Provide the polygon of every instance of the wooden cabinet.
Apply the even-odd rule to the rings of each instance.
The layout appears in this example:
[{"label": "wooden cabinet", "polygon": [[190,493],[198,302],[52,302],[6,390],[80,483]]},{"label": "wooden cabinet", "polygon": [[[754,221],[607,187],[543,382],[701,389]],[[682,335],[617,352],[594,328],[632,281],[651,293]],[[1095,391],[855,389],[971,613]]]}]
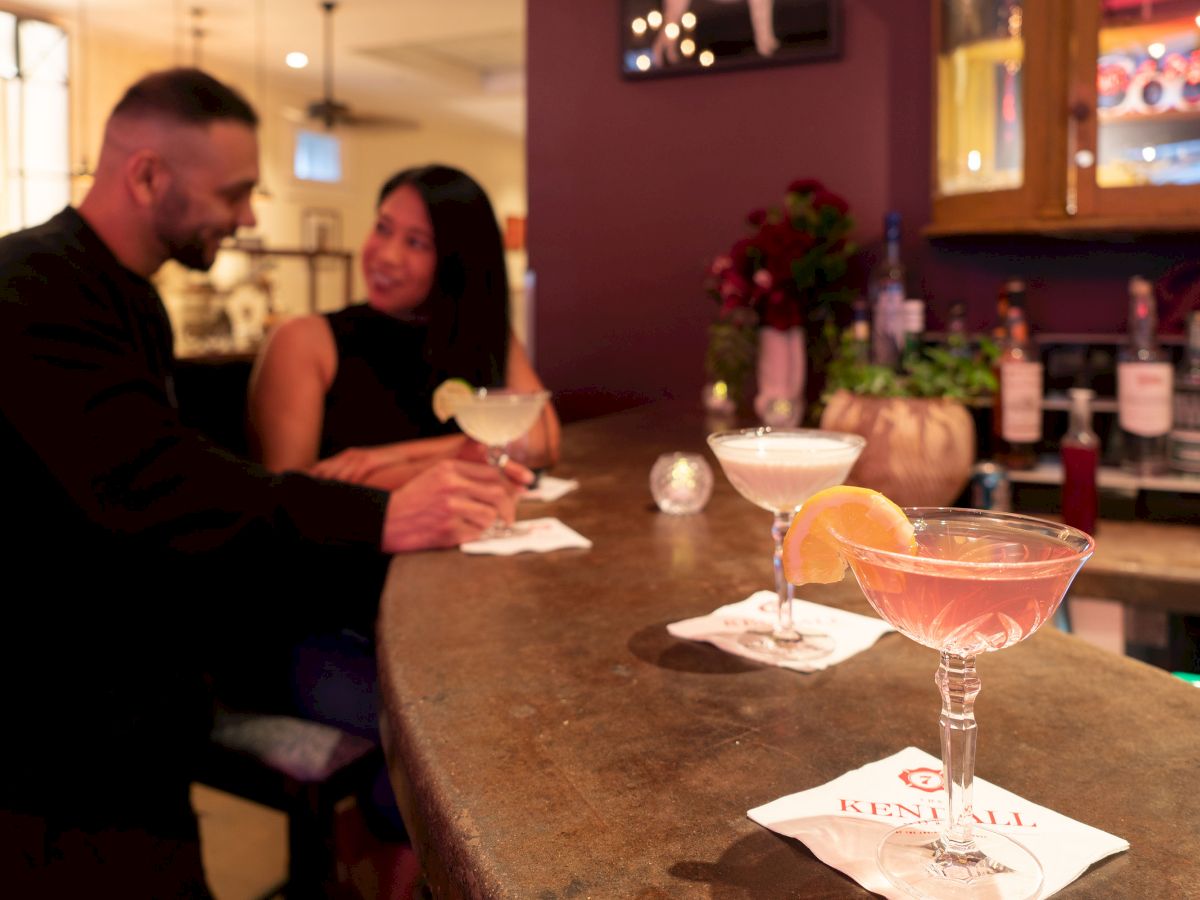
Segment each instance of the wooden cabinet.
[{"label": "wooden cabinet", "polygon": [[1002,233],[1098,234],[1115,232],[1200,231],[1200,5],[1171,0],[933,0],[933,220],[926,232],[931,235]]}]

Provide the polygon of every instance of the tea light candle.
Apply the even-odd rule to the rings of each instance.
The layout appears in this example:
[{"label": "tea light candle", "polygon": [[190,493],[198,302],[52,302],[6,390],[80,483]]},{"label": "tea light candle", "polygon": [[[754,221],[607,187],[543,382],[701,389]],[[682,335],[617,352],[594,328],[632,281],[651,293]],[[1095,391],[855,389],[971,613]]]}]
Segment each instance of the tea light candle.
[{"label": "tea light candle", "polygon": [[650,475],[650,490],[659,509],[668,514],[689,514],[701,511],[710,498],[713,487],[713,476],[711,468],[700,454],[676,452],[660,455],[652,467]]}]

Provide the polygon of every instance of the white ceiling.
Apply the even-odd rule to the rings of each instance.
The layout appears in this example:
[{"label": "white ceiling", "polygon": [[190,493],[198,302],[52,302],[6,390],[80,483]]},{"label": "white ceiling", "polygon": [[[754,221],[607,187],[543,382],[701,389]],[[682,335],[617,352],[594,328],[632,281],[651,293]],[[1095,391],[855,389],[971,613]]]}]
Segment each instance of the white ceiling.
[{"label": "white ceiling", "polygon": [[[481,124],[523,137],[525,113],[524,92],[525,0],[338,0],[333,15],[334,96],[358,113],[396,116],[423,122],[448,119]],[[220,60],[233,60],[252,67],[260,61],[268,95],[274,90],[319,98],[322,92],[323,12],[317,0],[18,0],[21,9],[62,19],[68,26],[83,21],[86,33],[108,34],[166,47],[180,63],[191,64],[196,45],[191,32],[198,23],[200,64],[219,71]],[[307,70],[287,69],[283,58],[291,50],[305,51],[311,60]]]}]

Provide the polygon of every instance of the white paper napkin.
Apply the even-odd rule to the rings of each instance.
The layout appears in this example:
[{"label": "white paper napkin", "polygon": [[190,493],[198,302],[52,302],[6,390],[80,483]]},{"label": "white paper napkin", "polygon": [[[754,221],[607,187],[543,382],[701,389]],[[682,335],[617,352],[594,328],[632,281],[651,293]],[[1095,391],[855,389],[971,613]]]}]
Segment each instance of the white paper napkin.
[{"label": "white paper napkin", "polygon": [[708,615],[668,624],[668,632],[677,637],[709,642],[727,652],[802,672],[817,671],[841,662],[873,645],[880,636],[895,629],[881,619],[861,615],[799,599],[793,600],[793,622],[798,631],[828,635],[834,641],[834,649],[828,655],[811,659],[791,660],[777,658],[742,643],[740,639],[749,626],[769,630],[776,620],[777,595],[770,591],[760,591],[737,603],[723,606]]},{"label": "white paper napkin", "polygon": [[591,549],[593,543],[557,519],[552,517],[516,521],[513,526],[514,535],[470,542],[460,545],[462,552],[473,554],[511,555],[522,552],[546,552],[569,548]]},{"label": "white paper napkin", "polygon": [[[946,818],[941,761],[917,748],[909,747],[889,757],[853,770],[822,786],[787,796],[748,811],[749,818],[775,832],[802,841],[821,861],[846,873],[868,890],[895,900],[903,900],[905,895],[892,886],[879,869],[875,857],[877,843],[888,830],[904,822],[935,817],[930,810],[936,808],[938,817]],[[973,781],[973,804],[976,817],[988,828],[1016,839],[1037,857],[1043,866],[1045,879],[1040,898],[1048,897],[1079,877],[1094,862],[1129,848],[1127,841],[1047,809],[977,777]]]},{"label": "white paper napkin", "polygon": [[549,502],[559,499],[563,496],[579,488],[579,482],[574,479],[564,479],[543,474],[539,479],[536,487],[527,491],[520,498],[524,500],[533,500]]}]

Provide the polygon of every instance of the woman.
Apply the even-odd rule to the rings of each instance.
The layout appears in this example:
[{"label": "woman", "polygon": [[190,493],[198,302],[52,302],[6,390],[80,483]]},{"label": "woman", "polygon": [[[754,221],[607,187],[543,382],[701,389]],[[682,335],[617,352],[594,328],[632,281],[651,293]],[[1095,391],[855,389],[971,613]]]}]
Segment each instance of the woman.
[{"label": "woman", "polygon": [[[483,449],[432,414],[431,393],[447,378],[461,378],[478,387],[499,385],[530,391],[544,389],[509,324],[507,276],[500,234],[491,204],[481,187],[464,172],[438,164],[402,171],[386,181],[380,192],[375,223],[360,252],[368,302],[333,313],[291,319],[275,330],[261,352],[251,379],[249,403],[250,440],[262,461],[271,470],[304,470],[314,475],[393,489],[439,458],[455,455],[483,459]],[[533,466],[553,465],[559,454],[559,422],[549,403],[528,437],[524,461]]]}]

